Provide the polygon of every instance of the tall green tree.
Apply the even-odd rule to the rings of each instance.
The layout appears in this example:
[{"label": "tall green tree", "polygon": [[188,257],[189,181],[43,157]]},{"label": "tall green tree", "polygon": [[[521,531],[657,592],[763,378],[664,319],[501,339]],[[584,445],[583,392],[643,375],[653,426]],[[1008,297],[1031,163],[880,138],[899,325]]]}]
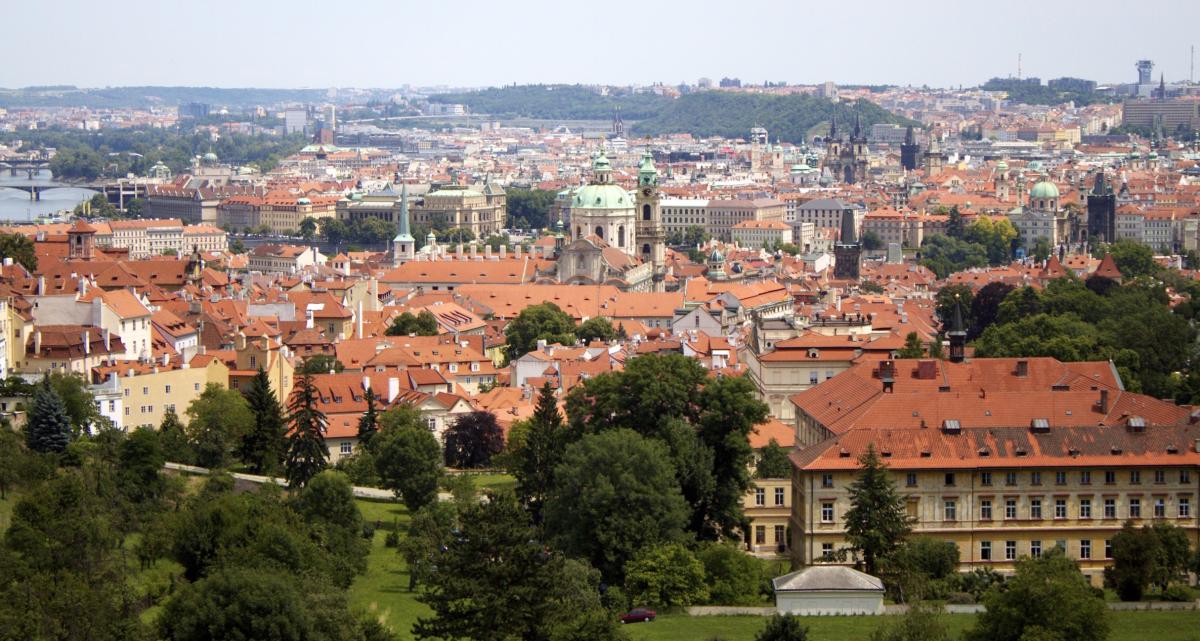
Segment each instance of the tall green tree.
[{"label": "tall green tree", "polygon": [[527,307],[506,325],[505,330],[507,355],[511,361],[535,349],[539,340],[545,340],[549,343],[574,344],[576,337],[574,320],[551,301]]},{"label": "tall green tree", "polygon": [[352,484],[345,474],[331,470],[325,470],[312,477],[296,497],[292,506],[314,532],[322,548],[327,551],[334,566],[334,574],[347,577],[364,573],[367,568],[366,561],[370,544],[363,536],[363,518],[354,497]]},{"label": "tall green tree", "polygon": [[1127,521],[1111,540],[1113,564],[1105,570],[1106,581],[1111,584],[1121,601],[1141,601],[1147,586],[1153,582],[1159,555],[1159,542],[1153,530],[1149,528],[1139,528]]},{"label": "tall green tree", "polygon": [[286,445],[286,427],[280,405],[264,370],[260,367],[251,383],[250,388],[245,395],[250,410],[253,415],[253,426],[242,438],[239,450],[239,458],[250,465],[255,474],[274,474],[278,472]]},{"label": "tall green tree", "polygon": [[185,464],[193,464],[195,460],[195,452],[183,426],[173,408],[168,408],[164,415],[159,427],[159,436],[164,456],[167,461]]},{"label": "tall green tree", "polygon": [[446,539],[445,549],[427,576],[419,600],[430,608],[431,615],[419,618],[412,631],[417,639],[488,640],[523,639],[553,641],[608,641],[622,638],[613,619],[600,605],[598,575],[584,564],[568,559],[541,542],[526,513],[511,494],[490,495],[485,502],[468,504],[460,520],[462,530]]},{"label": "tall green tree", "polygon": [[119,444],[119,485],[123,493],[134,503],[143,504],[158,498],[164,493],[165,485],[161,471],[166,460],[162,448],[160,436],[153,428],[143,427],[133,431]]},{"label": "tall green tree", "polygon": [[254,416],[244,396],[237,391],[225,388],[215,383],[208,383],[201,395],[190,403],[186,411],[189,419],[186,429],[189,441],[194,449],[196,464],[207,468],[224,468],[230,463],[235,450],[243,438],[254,427]]},{"label": "tall green tree", "polygon": [[856,479],[849,488],[850,508],[845,515],[846,538],[852,551],[861,554],[865,572],[877,576],[880,562],[893,554],[900,546],[911,531],[912,520],[907,516],[904,497],[900,495],[885,466],[872,443],[859,459],[860,469]]},{"label": "tall green tree", "polygon": [[305,241],[311,241],[315,236],[318,230],[317,220],[310,216],[307,216],[301,220],[298,231]]},{"label": "tall green tree", "polygon": [[327,416],[318,408],[318,393],[311,376],[306,374],[297,377],[288,409],[289,413],[288,421],[290,429],[287,438],[287,448],[285,458],[285,473],[290,487],[302,487],[328,465],[328,452],[324,437],[328,424]]},{"label": "tall green tree", "polygon": [[627,429],[615,429],[584,437],[569,447],[555,473],[553,486],[544,506],[545,526],[559,549],[570,555],[588,559],[609,582],[619,583],[623,580],[625,564],[646,546],[676,541],[682,538],[688,512],[664,446]]},{"label": "tall green tree", "polygon": [[541,521],[542,507],[553,483],[555,467],[560,463],[567,443],[561,414],[558,409],[554,390],[547,380],[540,390],[533,415],[529,419],[524,441],[512,455],[511,470],[517,481],[517,493],[523,504],[527,506],[537,522]]},{"label": "tall green tree", "polygon": [[698,400],[701,410],[695,426],[701,441],[712,454],[712,473],[714,485],[711,500],[701,503],[702,508],[693,512],[692,529],[704,539],[731,538],[749,528],[742,510],[742,500],[751,483],[750,464],[754,453],[749,444],[749,436],[755,425],[766,422],[768,415],[767,405],[757,399],[754,386],[748,376],[733,376],[722,376],[706,382],[702,388]]},{"label": "tall green tree", "polygon": [[51,384],[49,377],[45,377],[35,390],[25,429],[27,447],[32,451],[42,453],[61,453],[65,451],[71,439],[71,426],[63,401]]},{"label": "tall green tree", "polygon": [[366,407],[357,424],[357,436],[358,446],[363,449],[370,450],[372,438],[378,431],[379,416],[376,403],[377,397],[373,391],[372,387],[368,385],[364,391],[363,396]]},{"label": "tall green tree", "polygon": [[1017,563],[1015,576],[1006,582],[1005,590],[990,590],[984,598],[985,611],[977,617],[975,627],[966,633],[966,641],[1021,641],[1031,639],[1056,639],[1076,641],[1101,641],[1107,638],[1109,631],[1108,613],[1102,596],[1096,596],[1074,561],[1067,558],[1058,547],[1036,559],[1025,558]]},{"label": "tall green tree", "polygon": [[389,409],[383,415],[381,421],[382,429],[372,440],[377,470],[383,486],[394,491],[412,512],[436,500],[438,485],[442,472],[441,464],[442,452],[436,437],[425,425],[418,410],[410,406],[403,405]]},{"label": "tall green tree", "polygon": [[502,451],[504,446],[504,434],[493,413],[486,411],[475,411],[458,416],[445,433],[445,462],[447,466],[462,469],[486,467],[491,464],[492,458]]}]

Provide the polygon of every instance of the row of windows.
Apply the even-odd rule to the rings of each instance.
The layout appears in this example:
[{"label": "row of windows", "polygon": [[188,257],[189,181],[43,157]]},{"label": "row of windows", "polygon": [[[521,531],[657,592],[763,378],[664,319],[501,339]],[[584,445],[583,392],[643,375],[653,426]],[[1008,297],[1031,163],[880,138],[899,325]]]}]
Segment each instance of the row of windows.
[{"label": "row of windows", "polygon": [[[1046,519],[1043,498],[1030,498],[1026,518],[1033,520]],[[943,504],[942,520],[949,522],[958,521],[958,501],[953,499],[944,499]],[[1054,499],[1052,507],[1052,518],[1057,520],[1070,518],[1070,507],[1066,499]],[[1165,497],[1155,497],[1150,505],[1152,518],[1168,518],[1168,505]],[[1141,498],[1129,498],[1126,507],[1125,518],[1136,519],[1143,518],[1143,507]],[[1092,499],[1080,499],[1077,506],[1076,514],[1078,519],[1089,519],[1096,518]],[[990,521],[996,518],[996,510],[991,499],[982,499],[979,503],[979,521]],[[1104,519],[1119,519],[1116,499],[1106,498],[1100,506],[1100,516]],[[1014,520],[1019,518],[1019,504],[1017,499],[1005,499],[1002,509],[1003,520]],[[820,517],[821,523],[832,524],[835,520],[835,502],[827,501],[821,503]],[[1179,518],[1190,518],[1191,497],[1178,497],[1175,506],[1175,516]]]},{"label": "row of windows", "polygon": [[[785,498],[786,490],[782,487],[778,487],[774,489],[774,505],[781,506],[785,504]],[[759,487],[755,489],[755,506],[766,506],[766,494],[764,488]]]},{"label": "row of windows", "polygon": [[[774,543],[781,545],[786,545],[786,529],[784,525],[775,525],[773,529],[774,531]],[[763,545],[767,543],[766,526],[762,525],[755,526],[755,544],[759,545]]]},{"label": "row of windows", "polygon": [[[1011,471],[1003,473],[1003,482],[1005,486],[1018,486],[1020,472]],[[979,472],[980,486],[992,486],[999,477],[990,472]],[[1054,484],[1060,486],[1068,485],[1070,478],[1068,471],[1054,471]],[[1092,485],[1093,479],[1092,470],[1082,470],[1077,473],[1079,485]],[[1159,469],[1152,472],[1153,484],[1166,484],[1168,480],[1168,471]],[[1030,471],[1029,476],[1029,486],[1043,486],[1043,471]],[[1118,472],[1106,469],[1103,473],[1103,484],[1114,485],[1118,483]],[[1129,470],[1128,481],[1132,486],[1142,484],[1142,470]],[[1190,484],[1190,469],[1179,469],[1177,473],[1178,483],[1185,485]],[[944,484],[948,487],[957,486],[958,477],[956,473],[949,472],[944,474]],[[918,485],[919,478],[917,472],[906,473],[906,487],[914,487]],[[830,473],[823,476],[823,487],[833,487],[833,478]],[[810,376],[810,381],[814,379],[815,373]]]},{"label": "row of windows", "polygon": [[[168,384],[164,386],[164,394],[172,394],[172,386]],[[132,392],[131,388],[126,388],[124,391],[124,397],[130,397]],[[145,385],[142,389],[142,395],[149,395],[149,387]],[[194,391],[200,391],[201,384],[197,382],[193,384]],[[253,365],[253,357],[251,357],[252,363]]]},{"label": "row of windows", "polygon": [[[1078,541],[1076,550],[1078,559],[1093,559],[1093,542],[1089,539],[1082,539]],[[1003,559],[1012,561],[1018,558],[1018,541],[1007,540],[1003,542]],[[993,541],[980,541],[979,559],[985,561],[996,560],[993,553]],[[1042,556],[1043,551],[1043,542],[1039,540],[1030,540],[1028,547],[1028,555],[1035,558]],[[1111,540],[1105,539],[1103,543],[1103,559],[1112,559],[1112,549]],[[1054,546],[1067,551],[1068,542],[1064,540],[1056,540]]]}]

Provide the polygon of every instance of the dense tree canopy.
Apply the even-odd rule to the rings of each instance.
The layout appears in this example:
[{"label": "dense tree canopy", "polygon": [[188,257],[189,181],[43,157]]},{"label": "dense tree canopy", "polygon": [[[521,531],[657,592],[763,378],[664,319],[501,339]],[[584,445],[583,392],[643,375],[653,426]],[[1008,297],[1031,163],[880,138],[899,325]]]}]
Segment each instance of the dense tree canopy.
[{"label": "dense tree canopy", "polygon": [[384,487],[393,490],[409,509],[414,511],[436,500],[438,481],[441,475],[442,449],[433,433],[427,428],[418,410],[410,406],[402,405],[390,409],[381,416],[380,430],[372,439],[371,448],[374,454],[376,469]]},{"label": "dense tree canopy", "polygon": [[526,229],[536,229],[553,227],[557,221],[557,217],[551,215],[554,202],[557,194],[551,190],[508,188],[506,194],[507,226],[511,228]]},{"label": "dense tree canopy", "polygon": [[1101,641],[1107,637],[1109,629],[1107,613],[1103,597],[1095,595],[1074,561],[1067,558],[1058,547],[1036,559],[1026,558],[1017,562],[1015,577],[1006,582],[1006,590],[991,590],[983,600],[987,610],[978,616],[975,627],[966,634],[967,641],[1019,641],[1033,639],[1054,639],[1078,641]]},{"label": "dense tree canopy", "polygon": [[628,361],[624,370],[593,377],[570,391],[566,404],[572,435],[626,428],[666,444],[683,494],[691,508],[689,529],[705,540],[738,535],[745,523],[740,501],[750,482],[749,465],[753,456],[747,438],[755,425],[766,421],[767,407],[754,396],[753,386],[746,377],[719,377],[710,379],[706,370],[695,361],[679,354],[641,356]]},{"label": "dense tree canopy", "polygon": [[505,332],[508,358],[515,359],[535,349],[539,340],[544,340],[548,343],[575,344],[575,325],[573,319],[552,302],[528,306],[506,325]]},{"label": "dense tree canopy", "polygon": [[242,438],[254,428],[254,416],[245,397],[235,390],[227,389],[215,383],[208,383],[201,395],[192,401],[186,411],[189,421],[185,431],[195,454],[195,463],[203,467],[220,468],[231,464],[235,450],[241,443]]},{"label": "dense tree canopy", "polygon": [[436,317],[426,309],[415,315],[410,312],[404,312],[394,318],[385,333],[390,336],[405,336],[409,335],[426,336],[435,336],[438,332],[438,325]]},{"label": "dense tree canopy", "polygon": [[23,266],[32,273],[37,269],[38,264],[33,241],[23,234],[12,233],[10,234],[0,234],[0,259],[11,258],[14,262]]},{"label": "dense tree canopy", "polygon": [[475,411],[460,415],[446,431],[445,438],[445,461],[447,466],[457,468],[478,468],[490,466],[493,457],[504,449],[504,438],[503,431],[496,419],[495,415],[487,411]]},{"label": "dense tree canopy", "polygon": [[433,613],[419,619],[413,630],[417,639],[471,640],[476,639],[536,639],[550,641],[606,641],[620,638],[611,616],[601,607],[599,597],[599,576],[585,564],[569,560],[541,543],[525,512],[511,494],[489,496],[487,501],[467,504],[459,521],[460,530],[451,535],[447,532],[435,565],[428,570],[420,599]]},{"label": "dense tree canopy", "polygon": [[651,545],[681,540],[687,520],[687,510],[664,445],[626,429],[616,429],[584,437],[566,449],[562,462],[555,471],[555,481],[544,507],[545,526],[557,548],[591,562],[607,580],[619,583],[624,575],[625,564],[641,550]]}]

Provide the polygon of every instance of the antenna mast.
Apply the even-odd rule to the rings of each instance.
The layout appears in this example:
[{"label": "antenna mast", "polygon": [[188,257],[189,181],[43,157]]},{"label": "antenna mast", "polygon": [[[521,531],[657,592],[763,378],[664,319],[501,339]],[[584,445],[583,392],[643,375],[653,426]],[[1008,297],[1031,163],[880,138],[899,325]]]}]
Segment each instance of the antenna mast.
[{"label": "antenna mast", "polygon": [[1017,79],[1021,81],[1022,75],[1022,55],[1019,51],[1018,56],[1018,60]]}]

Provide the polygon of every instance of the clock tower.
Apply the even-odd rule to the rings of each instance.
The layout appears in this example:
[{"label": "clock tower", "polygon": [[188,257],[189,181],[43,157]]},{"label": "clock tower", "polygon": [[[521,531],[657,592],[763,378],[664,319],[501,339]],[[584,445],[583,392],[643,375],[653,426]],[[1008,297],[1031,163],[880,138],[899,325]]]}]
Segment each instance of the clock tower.
[{"label": "clock tower", "polygon": [[664,291],[665,265],[665,234],[661,219],[660,203],[661,197],[658,187],[658,175],[651,152],[647,150],[644,154],[639,165],[637,191],[635,201],[637,214],[636,237],[639,247],[638,254],[642,260],[653,265],[653,291]]}]

